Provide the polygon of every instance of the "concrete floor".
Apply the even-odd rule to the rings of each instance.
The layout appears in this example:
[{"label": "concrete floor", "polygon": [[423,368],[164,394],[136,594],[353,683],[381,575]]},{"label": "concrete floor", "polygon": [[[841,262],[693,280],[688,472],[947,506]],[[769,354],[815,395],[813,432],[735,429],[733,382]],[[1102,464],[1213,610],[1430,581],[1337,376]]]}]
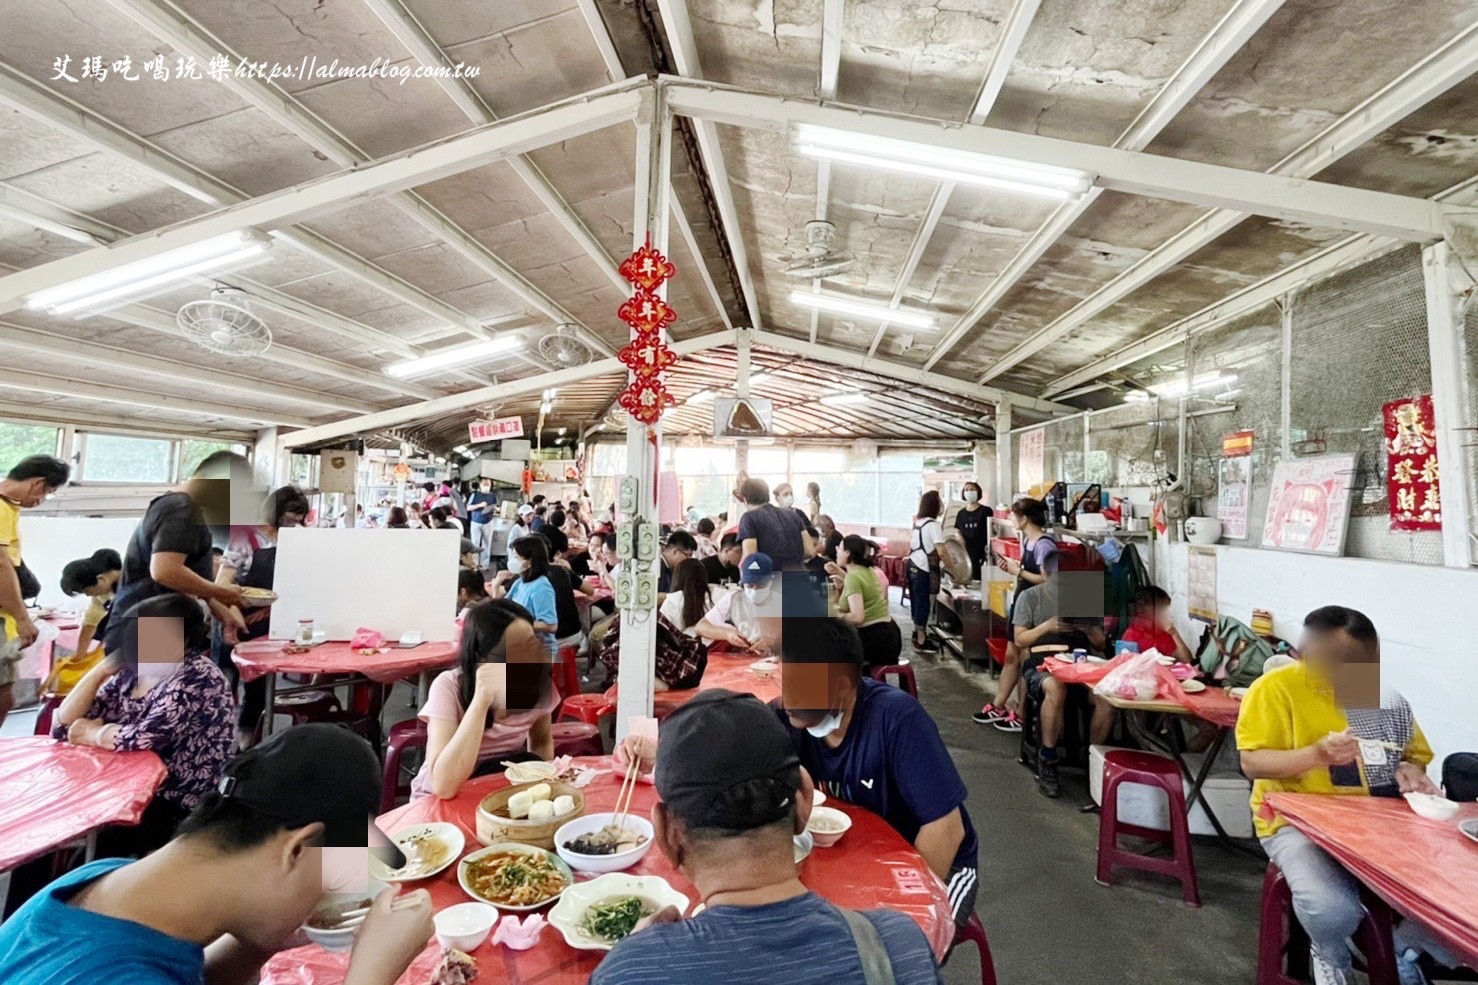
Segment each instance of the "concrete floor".
[{"label": "concrete floor", "polygon": [[[997,974],[1002,985],[1060,985],[1071,982],[1146,985],[1192,982],[1202,985],[1247,985],[1254,980],[1262,863],[1207,838],[1195,838],[1195,855],[1203,906],[1195,910],[1183,904],[1178,882],[1118,869],[1112,889],[1094,883],[1098,818],[1079,809],[1091,802],[1084,770],[1063,769],[1063,796],[1054,802],[1039,794],[1031,773],[1017,762],[1019,738],[970,721],[993,683],[984,672],[965,676],[956,660],[914,658],[920,698],[935,720],[970,793],[968,807],[980,839],[981,890],[977,908],[990,940]],[[953,955],[942,976],[948,985],[977,985],[980,973],[973,952]]]}]

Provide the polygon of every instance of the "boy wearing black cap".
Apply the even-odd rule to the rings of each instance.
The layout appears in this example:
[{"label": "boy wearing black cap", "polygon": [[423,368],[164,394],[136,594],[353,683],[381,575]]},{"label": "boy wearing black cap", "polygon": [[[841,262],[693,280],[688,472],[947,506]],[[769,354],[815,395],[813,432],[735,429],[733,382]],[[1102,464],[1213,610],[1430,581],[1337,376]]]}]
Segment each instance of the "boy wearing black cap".
[{"label": "boy wearing black cap", "polygon": [[860,914],[843,911],[807,890],[797,877],[792,838],[806,828],[814,792],[789,739],[772,711],[753,697],[716,689],[701,693],[663,721],[654,779],[661,800],[652,813],[656,842],[670,859],[694,884],[706,910],[691,919],[656,923],[619,943],[592,975],[591,985],[623,985],[631,982],[730,985],[740,968],[743,980],[762,980],[769,974],[789,985],[860,985],[873,980],[864,971],[864,960],[891,964],[892,980],[901,985],[937,985],[939,979],[927,941],[919,927],[905,915],[884,910]]},{"label": "boy wearing black cap", "polygon": [[880,815],[911,844],[946,885],[956,922],[962,926],[973,912],[978,889],[978,841],[965,805],[967,791],[933,720],[917,700],[899,688],[862,676],[863,651],[855,630],[837,618],[791,618],[792,607],[787,605],[779,646],[782,668],[782,707],[775,709],[788,730],[802,764],[822,791]]},{"label": "boy wearing black cap", "polygon": [[[333,883],[334,863],[364,857],[369,823],[380,797],[380,767],[373,749],[362,739],[335,725],[319,724],[292,728],[242,754],[227,767],[219,791],[207,795],[168,845],[138,861],[111,859],[88,864],[52,883],[0,927],[0,980],[9,985],[159,985],[163,983],[230,985],[256,981],[262,965],[291,938]],[[432,931],[430,897],[420,890],[392,911],[393,889],[377,898],[358,936],[344,985],[392,985],[425,945]]]}]

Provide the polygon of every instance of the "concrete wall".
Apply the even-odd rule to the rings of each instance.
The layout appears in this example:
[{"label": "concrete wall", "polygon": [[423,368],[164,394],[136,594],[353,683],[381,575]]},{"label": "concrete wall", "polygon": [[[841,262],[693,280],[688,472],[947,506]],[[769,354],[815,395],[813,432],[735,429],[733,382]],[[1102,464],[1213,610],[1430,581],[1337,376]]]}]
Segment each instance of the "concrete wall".
[{"label": "concrete wall", "polygon": [[[1268,609],[1273,615],[1276,634],[1296,642],[1304,615],[1321,605],[1340,604],[1360,610],[1372,619],[1382,638],[1383,682],[1404,694],[1435,749],[1437,767],[1447,753],[1478,750],[1478,589],[1478,571],[1351,558],[1328,558],[1280,551],[1221,546],[1217,549],[1217,592],[1221,612],[1250,623],[1252,608]],[[1188,546],[1157,541],[1157,582],[1172,595],[1177,621],[1183,633],[1200,633],[1203,624],[1190,620],[1186,612]]]}]

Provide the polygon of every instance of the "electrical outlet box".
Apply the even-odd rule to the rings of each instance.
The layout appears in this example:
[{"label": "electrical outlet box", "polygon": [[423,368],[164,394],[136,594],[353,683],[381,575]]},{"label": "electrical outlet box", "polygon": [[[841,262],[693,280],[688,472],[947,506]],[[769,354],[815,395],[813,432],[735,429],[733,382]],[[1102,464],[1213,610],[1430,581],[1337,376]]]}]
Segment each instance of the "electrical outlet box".
[{"label": "electrical outlet box", "polygon": [[655,609],[657,604],[657,579],[655,573],[651,571],[633,572],[633,577],[636,583],[634,604],[637,609],[646,610]]},{"label": "electrical outlet box", "polygon": [[618,558],[625,562],[631,560],[635,555],[636,540],[635,536],[637,524],[633,521],[618,525],[616,533],[617,537],[616,550]]},{"label": "electrical outlet box", "polygon": [[636,529],[636,557],[643,562],[651,561],[656,557],[658,548],[658,528],[652,524],[640,524]]},{"label": "electrical outlet box", "polygon": [[636,586],[637,576],[635,572],[623,571],[616,578],[615,602],[618,609],[627,609],[631,608],[636,597]]},{"label": "electrical outlet box", "polygon": [[638,512],[639,480],[633,476],[627,476],[620,481],[618,500],[618,512],[628,517],[635,516]]}]

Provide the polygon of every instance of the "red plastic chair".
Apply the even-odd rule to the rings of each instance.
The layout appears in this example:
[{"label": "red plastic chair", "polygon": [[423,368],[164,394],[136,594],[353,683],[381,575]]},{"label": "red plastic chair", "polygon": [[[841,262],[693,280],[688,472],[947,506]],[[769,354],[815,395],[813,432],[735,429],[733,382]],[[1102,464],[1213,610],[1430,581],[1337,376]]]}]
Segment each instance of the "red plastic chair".
[{"label": "red plastic chair", "polygon": [[600,756],[605,753],[598,726],[579,721],[554,722],[552,729],[555,756]]},{"label": "red plastic chair", "polygon": [[[1266,870],[1263,884],[1256,984],[1261,985],[1301,985],[1308,980],[1309,942],[1293,911],[1291,891],[1280,869],[1270,862]],[[1355,941],[1365,959],[1364,968],[1372,985],[1398,985],[1390,912],[1384,903],[1364,893],[1366,915],[1355,935]]]},{"label": "red plastic chair", "polygon": [[597,693],[581,693],[572,695],[564,700],[558,709],[557,722],[571,719],[598,727],[601,718],[615,714],[615,706],[605,695]]},{"label": "red plastic chair", "polygon": [[401,761],[406,751],[417,748],[425,749],[428,740],[426,725],[417,718],[395,723],[391,728],[384,758],[382,777],[382,796],[379,813],[383,814],[393,809],[399,796],[410,794],[410,782],[402,783],[401,770]]},{"label": "red plastic chair", "polygon": [[34,726],[33,734],[37,736],[49,736],[52,730],[55,712],[65,698],[60,695],[48,692],[42,695]]},{"label": "red plastic chair", "polygon": [[918,692],[915,674],[911,664],[900,664],[875,667],[870,673],[874,679],[884,683],[894,684],[912,696],[918,698]]},{"label": "red plastic chair", "polygon": [[[1118,865],[1168,875],[1181,881],[1185,903],[1195,908],[1201,905],[1190,839],[1182,776],[1176,763],[1167,757],[1129,750],[1113,750],[1105,755],[1096,882],[1111,887],[1113,866]],[[1126,781],[1164,789],[1169,799],[1170,833],[1120,822],[1117,815],[1117,794],[1119,786]],[[1145,855],[1119,847],[1118,838],[1121,833],[1172,845],[1174,855],[1169,859]]]},{"label": "red plastic chair", "polygon": [[272,713],[290,716],[294,725],[326,721],[342,710],[337,698],[331,691],[309,691],[277,698]]},{"label": "red plastic chair", "polygon": [[972,913],[965,925],[958,927],[954,941],[951,946],[951,953],[962,943],[967,941],[975,944],[978,950],[981,967],[981,985],[998,985],[990,949],[985,929],[978,915]]},{"label": "red plastic chair", "polygon": [[[564,701],[581,694],[581,682],[577,665],[578,653],[576,647],[564,647],[559,650],[557,660],[552,669],[553,677],[560,695]],[[562,705],[553,715],[555,722],[561,719]]]}]

